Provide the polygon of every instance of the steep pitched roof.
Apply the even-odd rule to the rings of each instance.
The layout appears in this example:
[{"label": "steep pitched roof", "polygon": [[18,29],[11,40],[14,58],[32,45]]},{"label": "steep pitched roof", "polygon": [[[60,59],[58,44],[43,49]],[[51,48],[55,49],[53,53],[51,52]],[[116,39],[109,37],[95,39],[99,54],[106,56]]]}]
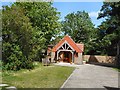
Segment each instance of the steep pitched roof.
[{"label": "steep pitched roof", "polygon": [[60,42],[53,47],[52,51],[55,52],[57,51],[58,47],[60,47],[66,40],[68,43],[75,51],[80,53],[83,52],[80,47],[78,47],[76,43],[71,39],[71,37],[66,35]]}]

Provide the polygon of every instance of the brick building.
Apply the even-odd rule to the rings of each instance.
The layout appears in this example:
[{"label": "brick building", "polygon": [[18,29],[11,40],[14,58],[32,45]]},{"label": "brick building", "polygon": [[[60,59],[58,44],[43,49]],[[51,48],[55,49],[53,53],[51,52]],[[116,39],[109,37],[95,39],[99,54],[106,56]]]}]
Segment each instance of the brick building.
[{"label": "brick building", "polygon": [[83,62],[82,55],[84,51],[84,44],[79,43],[75,43],[70,36],[66,35],[68,36],[66,36],[60,41],[59,42],[59,43],[54,46],[49,45],[48,47],[48,51],[47,52],[52,63],[53,62],[60,61],[61,62],[65,62],[78,64],[82,64]]}]

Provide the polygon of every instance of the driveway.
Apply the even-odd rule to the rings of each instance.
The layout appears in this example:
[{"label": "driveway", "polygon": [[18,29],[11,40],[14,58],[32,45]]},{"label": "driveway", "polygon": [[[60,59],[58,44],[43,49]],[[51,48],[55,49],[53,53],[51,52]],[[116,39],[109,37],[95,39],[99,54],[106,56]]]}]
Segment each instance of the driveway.
[{"label": "driveway", "polygon": [[81,65],[78,67],[76,67],[76,68],[70,76],[64,83],[61,87],[62,88],[106,88],[104,87],[109,88],[118,88],[118,73],[117,71],[112,69],[113,68],[108,67],[93,65],[87,64],[85,65]]}]

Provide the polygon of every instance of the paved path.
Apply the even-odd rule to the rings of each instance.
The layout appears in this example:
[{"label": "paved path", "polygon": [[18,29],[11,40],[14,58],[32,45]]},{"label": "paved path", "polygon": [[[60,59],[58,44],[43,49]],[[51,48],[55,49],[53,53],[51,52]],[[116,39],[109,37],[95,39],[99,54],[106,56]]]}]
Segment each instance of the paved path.
[{"label": "paved path", "polygon": [[72,64],[63,62],[58,62],[60,63],[54,63],[54,65],[65,66],[74,67],[78,67],[82,65],[77,65],[73,63]]},{"label": "paved path", "polygon": [[118,88],[118,72],[114,70],[111,68],[101,66],[86,64],[87,65],[82,65],[76,68],[70,76],[65,82],[62,86],[61,88],[100,88],[109,87]]}]

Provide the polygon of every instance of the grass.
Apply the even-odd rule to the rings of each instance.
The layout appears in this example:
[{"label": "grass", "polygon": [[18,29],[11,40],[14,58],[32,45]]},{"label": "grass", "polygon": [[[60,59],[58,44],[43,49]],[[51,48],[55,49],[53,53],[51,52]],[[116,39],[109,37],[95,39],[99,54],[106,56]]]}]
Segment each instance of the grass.
[{"label": "grass", "polygon": [[120,72],[120,68],[112,68],[118,71],[119,72]]},{"label": "grass", "polygon": [[72,67],[58,66],[53,65],[49,66],[43,66],[43,65],[39,63],[39,64],[35,69],[30,71],[28,70],[22,70],[18,71],[14,72],[16,71],[11,71],[3,72],[2,80],[4,80],[1,82],[12,86],[16,86],[18,88],[60,88],[61,86],[64,82],[69,76],[75,68]]}]

